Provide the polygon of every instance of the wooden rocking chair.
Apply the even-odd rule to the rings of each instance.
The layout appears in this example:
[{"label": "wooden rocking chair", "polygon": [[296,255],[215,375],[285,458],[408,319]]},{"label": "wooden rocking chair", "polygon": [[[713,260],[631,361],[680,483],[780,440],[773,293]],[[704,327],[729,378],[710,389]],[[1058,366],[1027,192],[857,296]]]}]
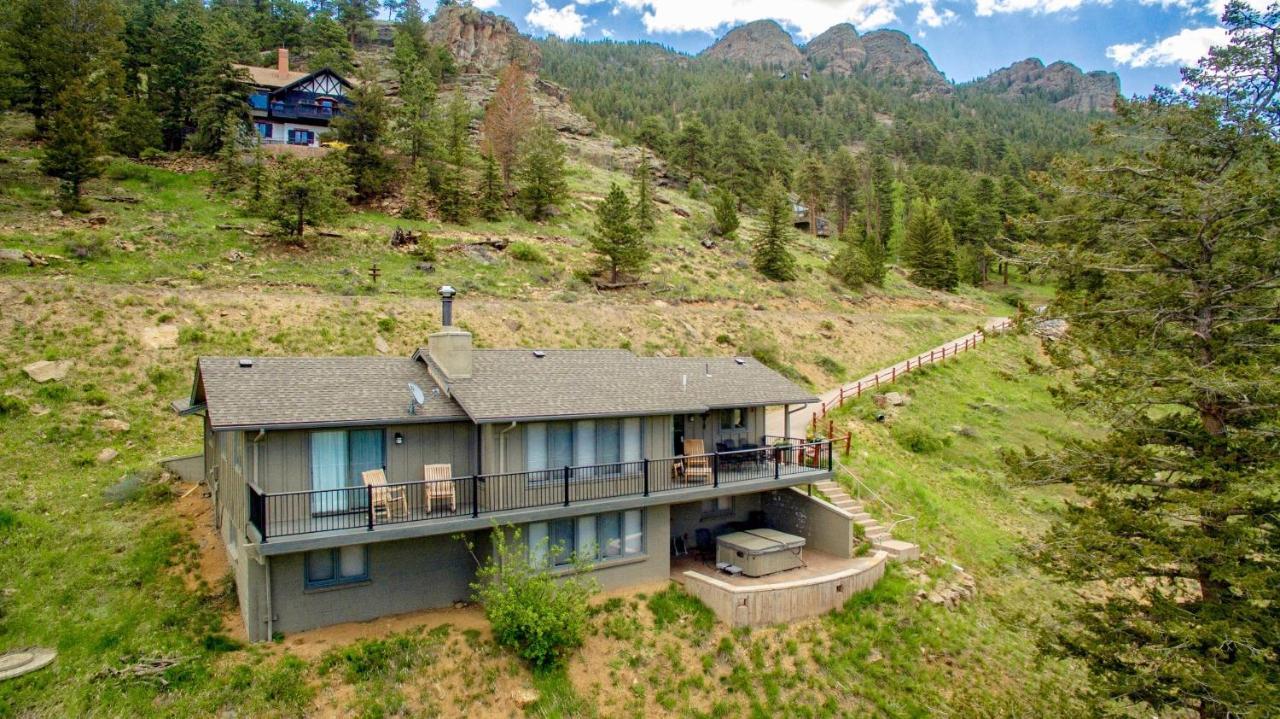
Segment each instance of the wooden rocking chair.
[{"label": "wooden rocking chair", "polygon": [[447,506],[450,513],[457,512],[456,494],[452,477],[451,464],[426,464],[424,468],[424,497],[428,513],[433,512],[436,503]]},{"label": "wooden rocking chair", "polygon": [[387,486],[386,476],[383,469],[375,469],[362,472],[362,480],[365,486],[371,488],[370,494],[375,521],[380,517],[385,521],[391,521],[397,517],[408,517],[408,508],[407,499],[403,486]]},{"label": "wooden rocking chair", "polygon": [[705,455],[705,445],[703,439],[685,439],[683,445],[684,457],[681,461],[681,466],[677,479],[687,483],[704,483],[710,480],[712,476],[712,469],[709,459]]}]

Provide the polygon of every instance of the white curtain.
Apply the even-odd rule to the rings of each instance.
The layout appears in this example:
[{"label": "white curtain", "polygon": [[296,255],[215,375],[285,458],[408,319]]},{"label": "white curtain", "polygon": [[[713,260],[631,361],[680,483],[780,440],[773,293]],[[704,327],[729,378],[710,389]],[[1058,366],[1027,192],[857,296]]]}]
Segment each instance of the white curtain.
[{"label": "white curtain", "polygon": [[339,577],[348,578],[360,577],[366,575],[365,558],[365,548],[362,544],[352,546],[344,546],[339,549]]},{"label": "white curtain", "polygon": [[628,418],[622,421],[622,462],[638,462],[643,459],[642,448],[641,418]]},{"label": "white curtain", "polygon": [[532,423],[526,425],[524,429],[525,459],[525,471],[536,471],[548,469],[546,423]]},{"label": "white curtain", "polygon": [[581,420],[575,423],[574,432],[574,466],[585,466],[595,464],[595,420]]},{"label": "white curtain", "polygon": [[536,567],[543,567],[547,565],[549,543],[547,522],[539,522],[527,525],[529,555],[530,563]]},{"label": "white curtain", "polygon": [[[346,432],[342,430],[313,432],[310,436],[311,444],[311,477],[313,490],[337,490],[346,486],[348,466]],[[343,511],[347,509],[349,492],[341,491],[331,491],[312,495],[312,512],[316,514]]]},{"label": "white curtain", "polygon": [[623,514],[624,554],[629,555],[639,554],[643,548],[642,512],[638,510],[628,510]]},{"label": "white curtain", "polygon": [[596,559],[598,552],[598,547],[596,535],[596,517],[592,515],[577,518],[577,526],[576,539],[577,543],[576,550],[578,556],[589,561]]}]

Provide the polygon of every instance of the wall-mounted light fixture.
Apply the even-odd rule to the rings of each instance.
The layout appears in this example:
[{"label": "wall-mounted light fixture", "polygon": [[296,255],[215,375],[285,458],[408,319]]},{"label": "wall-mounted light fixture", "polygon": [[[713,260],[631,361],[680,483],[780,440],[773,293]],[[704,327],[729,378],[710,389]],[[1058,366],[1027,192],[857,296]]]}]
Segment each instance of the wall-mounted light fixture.
[{"label": "wall-mounted light fixture", "polygon": [[404,442],[404,437],[402,433],[396,432],[393,437],[395,445],[402,445]]}]

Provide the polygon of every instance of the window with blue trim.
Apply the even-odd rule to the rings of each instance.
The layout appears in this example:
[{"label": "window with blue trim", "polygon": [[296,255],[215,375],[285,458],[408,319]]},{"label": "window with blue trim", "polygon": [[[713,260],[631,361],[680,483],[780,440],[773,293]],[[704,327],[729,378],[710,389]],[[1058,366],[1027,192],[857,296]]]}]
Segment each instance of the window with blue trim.
[{"label": "window with blue trim", "polygon": [[255,126],[260,137],[265,138],[272,138],[272,124],[267,122],[256,122]]},{"label": "window with blue trim", "polygon": [[355,545],[307,552],[304,557],[305,588],[310,589],[330,587],[367,581],[369,578],[367,545]]}]

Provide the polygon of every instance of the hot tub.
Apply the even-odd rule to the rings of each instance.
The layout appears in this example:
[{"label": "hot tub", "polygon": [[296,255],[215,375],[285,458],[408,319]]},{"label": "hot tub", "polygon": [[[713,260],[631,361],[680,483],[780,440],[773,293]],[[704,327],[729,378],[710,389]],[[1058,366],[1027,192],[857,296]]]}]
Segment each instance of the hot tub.
[{"label": "hot tub", "polygon": [[802,553],[806,540],[802,537],[770,529],[751,529],[720,536],[717,540],[717,562],[735,565],[743,570],[743,574],[750,577],[758,577],[803,566]]}]

